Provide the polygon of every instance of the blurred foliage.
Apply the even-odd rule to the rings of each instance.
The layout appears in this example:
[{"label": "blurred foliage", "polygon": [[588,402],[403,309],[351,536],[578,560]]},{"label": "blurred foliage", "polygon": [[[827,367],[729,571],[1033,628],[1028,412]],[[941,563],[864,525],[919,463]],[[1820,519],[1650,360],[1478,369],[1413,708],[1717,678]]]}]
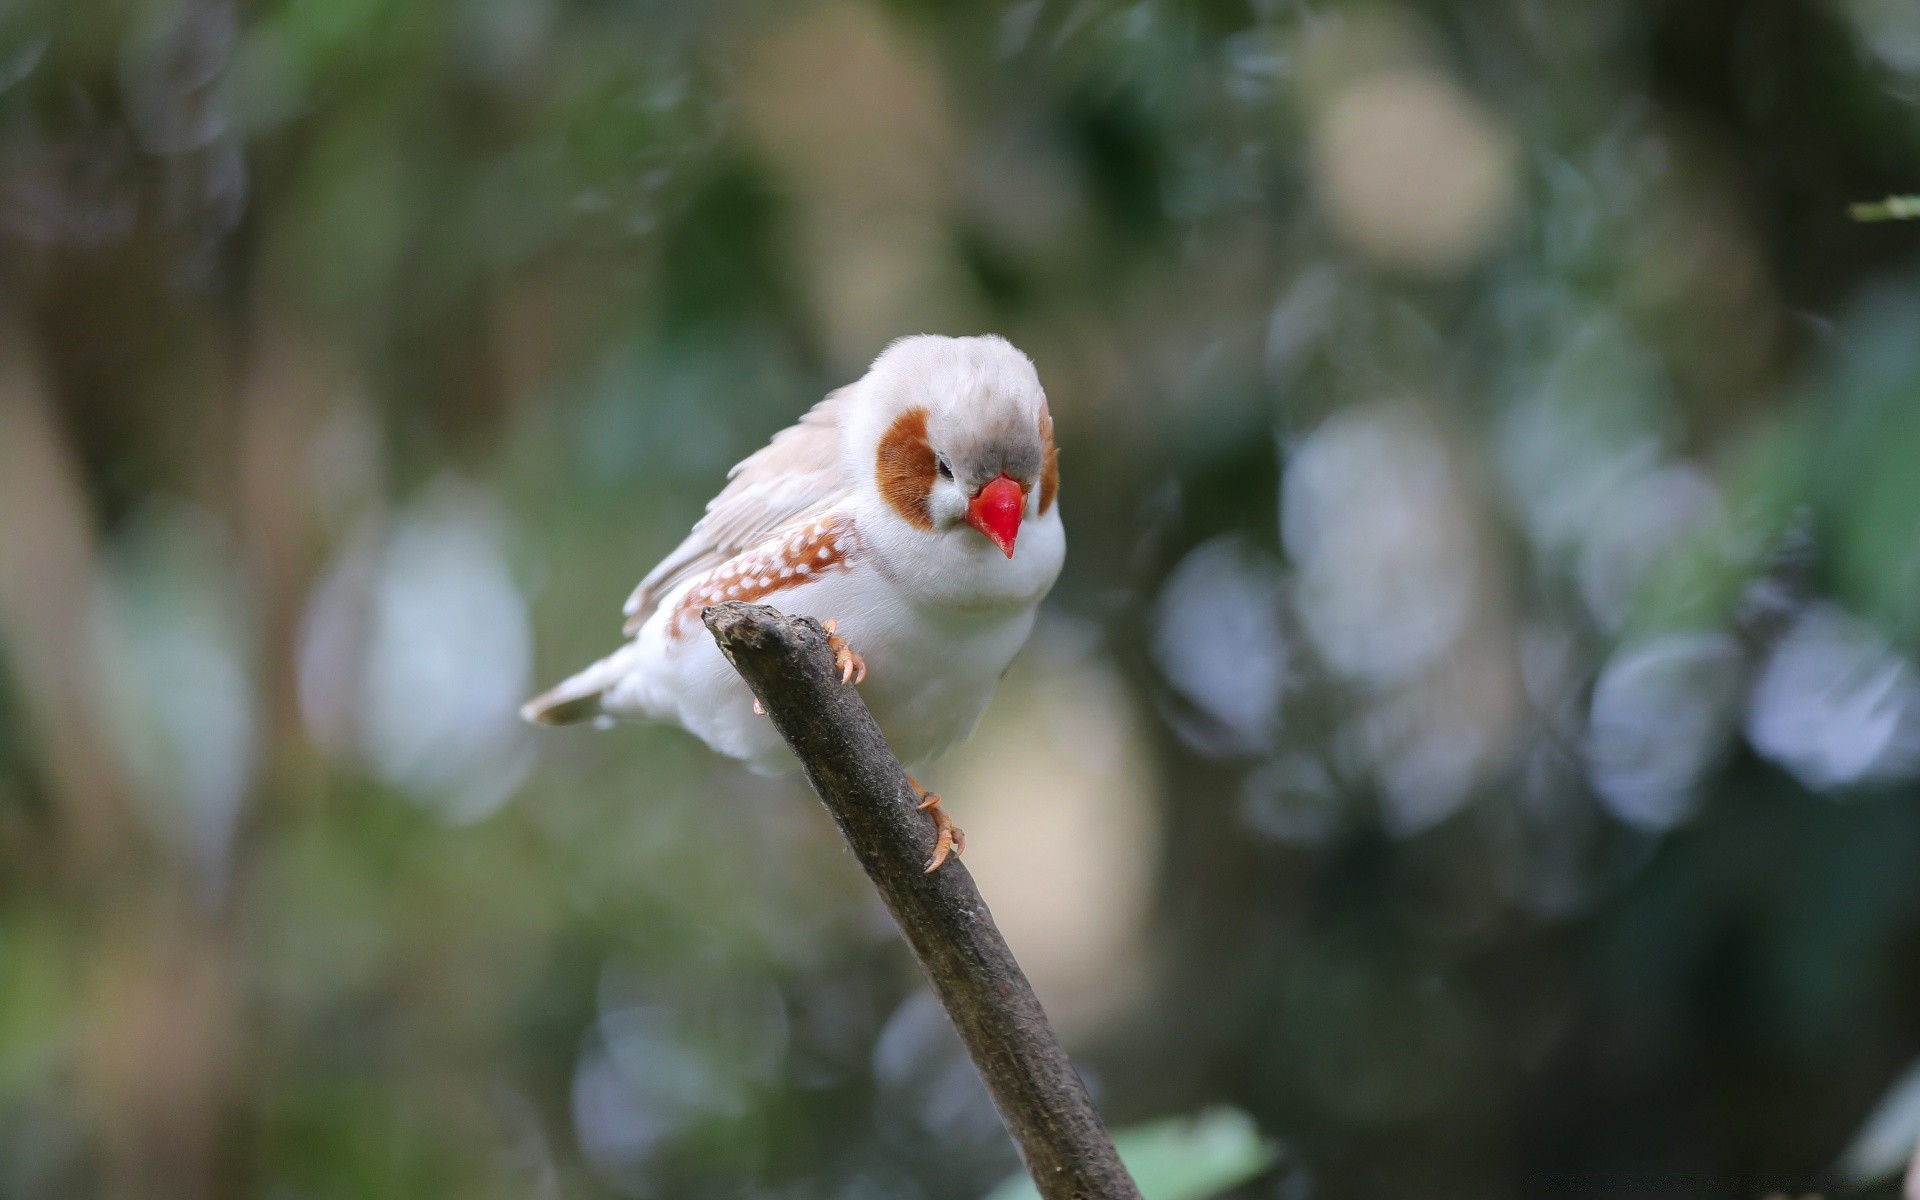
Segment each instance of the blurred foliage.
[{"label": "blurred foliage", "polygon": [[[0,8],[0,1197],[978,1197],[1016,1165],[969,1064],[828,825],[796,785],[752,780],[669,729],[538,736],[513,718],[517,699],[614,644],[618,600],[697,515],[729,466],[903,333],[999,330],[1036,358],[1064,446],[1068,572],[978,738],[934,779],[973,836],[968,860],[1116,1125],[1232,1104],[1289,1151],[1235,1196],[1752,1195],[1817,1188],[1920,1048],[1920,225],[1849,219],[1859,196],[1905,195],[1920,176],[1920,10],[1899,0],[1578,0],[697,4],[595,0],[16,0]],[[1910,1130],[1872,1128],[1876,1172],[1907,1154]]]},{"label": "blurred foliage", "polygon": [[[1169,1119],[1115,1132],[1114,1142],[1145,1200],[1205,1200],[1267,1171],[1277,1156],[1277,1149],[1262,1139],[1250,1117],[1233,1110],[1214,1110],[1191,1120]],[[1030,1178],[1020,1172],[988,1195],[987,1200],[1038,1200],[1039,1193]]]},{"label": "blurred foliage", "polygon": [[1857,203],[1849,208],[1854,220],[1866,222],[1893,220],[1920,219],[1920,196],[1889,196],[1882,201]]}]

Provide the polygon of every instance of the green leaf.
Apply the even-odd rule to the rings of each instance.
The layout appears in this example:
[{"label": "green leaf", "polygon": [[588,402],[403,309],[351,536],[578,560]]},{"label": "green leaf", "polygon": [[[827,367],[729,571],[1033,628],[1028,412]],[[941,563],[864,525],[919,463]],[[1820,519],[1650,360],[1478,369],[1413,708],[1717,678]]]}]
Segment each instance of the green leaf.
[{"label": "green leaf", "polygon": [[1896,220],[1920,219],[1920,195],[1891,195],[1881,201],[1875,202],[1857,203],[1850,206],[1849,212],[1852,219],[1859,222],[1874,222]]},{"label": "green leaf", "polygon": [[[1268,1168],[1279,1157],[1279,1147],[1261,1135],[1249,1115],[1232,1109],[1213,1109],[1192,1118],[1167,1118],[1117,1132],[1114,1143],[1146,1200],[1206,1200],[1248,1180]],[[1038,1192],[1024,1172],[1009,1178],[990,1193],[984,1200],[1038,1200]]]}]

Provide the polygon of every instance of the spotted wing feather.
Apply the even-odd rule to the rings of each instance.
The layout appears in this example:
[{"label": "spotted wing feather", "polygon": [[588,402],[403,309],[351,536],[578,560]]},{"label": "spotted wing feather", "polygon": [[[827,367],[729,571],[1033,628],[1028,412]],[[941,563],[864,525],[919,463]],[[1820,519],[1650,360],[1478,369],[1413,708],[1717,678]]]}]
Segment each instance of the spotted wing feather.
[{"label": "spotted wing feather", "polygon": [[775,435],[767,445],[731,468],[728,483],[709,505],[686,539],[643,579],[624,605],[625,632],[632,634],[653,614],[663,598],[687,580],[709,573],[795,523],[825,512],[846,497],[851,488],[842,460],[843,415],[848,402],[847,388],[830,393],[793,425]]}]

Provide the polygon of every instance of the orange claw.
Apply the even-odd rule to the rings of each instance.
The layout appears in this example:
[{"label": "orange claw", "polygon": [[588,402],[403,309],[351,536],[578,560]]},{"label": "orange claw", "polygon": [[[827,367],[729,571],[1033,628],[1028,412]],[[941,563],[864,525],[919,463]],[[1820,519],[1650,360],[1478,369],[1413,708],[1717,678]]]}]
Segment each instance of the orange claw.
[{"label": "orange claw", "polygon": [[925,869],[925,873],[933,873],[951,857],[958,857],[964,853],[966,842],[964,833],[953,821],[942,805],[940,797],[922,786],[912,776],[908,776],[909,783],[921,796],[917,809],[929,813],[935,823],[937,836],[933,854]]},{"label": "orange claw", "polygon": [[867,676],[867,668],[862,656],[851,648],[848,642],[836,633],[837,621],[829,620],[823,624],[830,648],[834,651],[836,666],[840,669],[842,684],[862,684]]}]

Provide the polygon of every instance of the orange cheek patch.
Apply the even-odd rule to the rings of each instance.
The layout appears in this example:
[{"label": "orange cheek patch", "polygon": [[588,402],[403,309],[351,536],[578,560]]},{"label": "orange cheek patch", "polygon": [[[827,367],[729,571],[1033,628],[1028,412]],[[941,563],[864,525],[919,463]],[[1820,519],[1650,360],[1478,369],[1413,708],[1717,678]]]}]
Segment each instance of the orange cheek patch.
[{"label": "orange cheek patch", "polygon": [[670,636],[682,637],[690,621],[696,621],[702,608],[725,601],[755,602],[833,572],[846,569],[860,551],[855,528],[851,519],[836,516],[815,519],[780,541],[735,557],[700,579],[677,604],[669,627]]},{"label": "orange cheek patch", "polygon": [[927,410],[915,407],[897,417],[880,439],[876,457],[876,480],[880,493],[889,505],[914,527],[926,531],[933,530],[929,499],[936,475],[936,459],[927,437]]},{"label": "orange cheek patch", "polygon": [[1043,407],[1039,420],[1039,430],[1042,447],[1042,468],[1039,486],[1039,501],[1038,512],[1043,515],[1048,512],[1057,494],[1059,482],[1058,453],[1054,438],[1053,422],[1048,411]]}]

